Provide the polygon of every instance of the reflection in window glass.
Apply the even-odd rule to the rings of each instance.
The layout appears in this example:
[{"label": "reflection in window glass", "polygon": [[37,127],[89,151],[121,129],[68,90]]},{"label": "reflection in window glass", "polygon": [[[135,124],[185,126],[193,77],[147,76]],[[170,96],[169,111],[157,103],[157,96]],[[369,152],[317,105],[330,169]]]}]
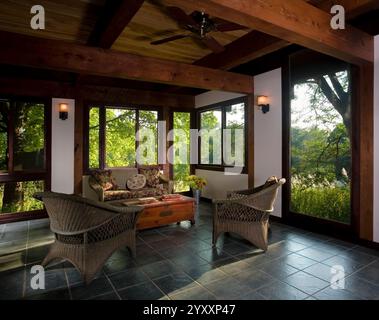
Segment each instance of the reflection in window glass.
[{"label": "reflection in window glass", "polygon": [[100,164],[99,163],[100,158],[99,155],[99,148],[100,142],[99,144],[100,135],[99,137],[100,132],[99,115],[99,108],[95,107],[96,108],[90,108],[89,117],[89,168],[99,168]]},{"label": "reflection in window glass", "polygon": [[14,127],[14,170],[19,171],[44,170],[44,138],[45,134],[44,121],[44,105],[40,104],[20,102],[16,102],[14,108],[15,108]]},{"label": "reflection in window glass", "polygon": [[8,121],[10,104],[8,100],[0,100],[0,173],[4,173],[8,171],[8,159],[7,155],[8,149],[7,145],[8,137],[7,139],[8,133]]},{"label": "reflection in window glass", "polygon": [[150,111],[140,110],[139,113],[139,133],[140,137],[139,148],[139,161],[138,161],[140,165],[152,165],[158,163],[158,111]]},{"label": "reflection in window glass", "polygon": [[44,191],[44,181],[25,181],[23,182],[14,182],[0,183],[0,213],[5,214],[38,210],[43,210],[43,205],[41,201],[36,200],[33,196],[34,193]]},{"label": "reflection in window glass", "polygon": [[202,164],[221,165],[221,139],[222,117],[222,110],[212,110],[210,111],[205,111],[200,114],[201,143],[200,152],[200,163]]},{"label": "reflection in window glass", "polygon": [[106,166],[110,168],[112,167],[135,166],[136,156],[135,147],[136,141],[135,136],[136,110],[110,108],[106,108],[106,125],[105,129],[106,133],[106,143],[105,147],[106,153]]}]

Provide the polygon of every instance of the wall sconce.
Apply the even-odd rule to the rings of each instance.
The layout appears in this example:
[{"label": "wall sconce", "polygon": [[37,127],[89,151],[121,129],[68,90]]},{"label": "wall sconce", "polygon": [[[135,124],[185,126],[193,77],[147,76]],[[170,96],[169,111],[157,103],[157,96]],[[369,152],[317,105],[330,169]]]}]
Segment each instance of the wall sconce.
[{"label": "wall sconce", "polygon": [[59,119],[64,120],[66,120],[68,117],[68,104],[66,103],[60,103],[59,106]]},{"label": "wall sconce", "polygon": [[269,100],[267,96],[260,95],[262,96],[257,96],[257,104],[262,112],[265,114],[265,113],[269,112],[270,108],[270,106],[268,102]]}]

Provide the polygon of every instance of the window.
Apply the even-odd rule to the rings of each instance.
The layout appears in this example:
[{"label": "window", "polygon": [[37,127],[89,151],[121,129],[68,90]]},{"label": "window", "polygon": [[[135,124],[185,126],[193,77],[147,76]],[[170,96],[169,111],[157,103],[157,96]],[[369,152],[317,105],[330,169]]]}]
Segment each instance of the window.
[{"label": "window", "polygon": [[187,178],[190,174],[190,146],[191,112],[173,112],[173,129],[174,135],[173,148],[173,163],[172,170],[173,168],[174,191],[177,192],[185,192],[190,190],[188,183],[186,182]]},{"label": "window", "polygon": [[44,102],[26,99],[0,99],[0,221],[2,214],[18,213],[44,209],[40,202],[33,198],[33,194],[38,191],[43,191],[48,184],[49,180],[47,152],[48,141],[48,134],[47,125],[49,122],[49,113]]},{"label": "window", "polygon": [[141,110],[134,108],[107,106],[90,106],[88,110],[88,134],[86,138],[88,160],[87,169],[125,167],[131,167],[136,166],[137,160],[139,165],[150,165],[157,164],[158,158],[158,111],[154,110]]},{"label": "window", "polygon": [[200,165],[204,165],[210,168],[215,167],[233,166],[240,167],[245,167],[246,146],[245,143],[245,116],[246,98],[239,98],[202,108],[199,112],[200,144],[200,155],[199,160]]},{"label": "window", "polygon": [[336,223],[351,224],[351,184],[353,175],[352,156],[352,144],[354,140],[352,125],[354,121],[352,98],[352,81],[350,66],[346,63],[308,50],[304,50],[290,56],[290,74],[291,94],[288,111],[288,130],[290,139],[288,146],[288,184],[290,188],[288,203],[289,214],[294,217],[307,216]]}]

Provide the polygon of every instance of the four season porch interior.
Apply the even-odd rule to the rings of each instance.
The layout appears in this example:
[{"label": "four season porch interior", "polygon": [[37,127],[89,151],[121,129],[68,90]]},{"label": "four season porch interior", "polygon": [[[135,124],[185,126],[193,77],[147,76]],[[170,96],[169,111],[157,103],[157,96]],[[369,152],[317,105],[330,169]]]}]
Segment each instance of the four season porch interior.
[{"label": "four season porch interior", "polygon": [[[296,298],[330,298],[327,285],[312,293],[294,283],[310,276],[325,282],[329,259],[339,261],[346,259],[353,280],[363,278],[379,292],[379,279],[367,279],[358,272],[367,267],[378,271],[376,250],[366,247],[377,247],[379,240],[378,216],[375,207],[374,137],[375,133],[374,74],[378,44],[376,21],[379,7],[376,1],[341,1],[346,11],[346,29],[331,29],[330,1],[295,0],[290,1],[269,0],[266,6],[253,1],[245,8],[243,1],[125,0],[114,1],[102,0],[78,1],[69,6],[53,0],[43,2],[47,19],[45,30],[33,30],[25,17],[30,11],[29,1],[0,4],[0,65],[2,72],[0,76],[0,276],[27,274],[31,264],[41,261],[52,239],[44,206],[32,196],[37,192],[49,191],[84,196],[84,178],[102,170],[139,172],[147,167],[157,167],[167,183],[172,183],[172,192],[193,197],[188,176],[197,175],[206,181],[196,213],[196,225],[187,222],[137,232],[137,259],[128,258],[126,250],[116,251],[96,282],[116,289],[100,291],[97,295],[123,299],[122,289],[131,297],[134,285],[140,286],[141,292],[154,292],[156,298],[181,298],[180,291],[200,292],[207,299],[231,296],[221,291],[221,283],[233,288],[237,270],[245,270],[247,277],[258,270],[262,271],[261,282],[252,284],[247,291],[252,299],[275,297],[266,284],[272,283],[285,292],[289,285]],[[215,248],[211,247],[212,217],[212,201],[227,198],[229,191],[253,188],[264,184],[271,176],[287,179],[279,193],[271,217],[268,251],[264,254],[235,235],[221,236]],[[55,268],[64,279],[59,297],[84,298],[76,288],[78,275],[65,262]],[[216,290],[197,279],[209,274],[212,281],[220,281]],[[121,271],[133,269],[134,281],[123,283]],[[281,260],[285,266],[269,274],[260,268],[264,265],[274,269]],[[172,279],[158,280],[165,275],[152,271],[155,267],[163,272],[166,267]],[[348,292],[349,297],[367,298],[357,293],[353,283]],[[17,298],[33,295],[25,289]],[[196,270],[189,268],[191,259],[195,260]],[[311,259],[304,267],[299,260]],[[243,298],[239,287],[235,297]],[[124,181],[120,189],[129,189]]]}]

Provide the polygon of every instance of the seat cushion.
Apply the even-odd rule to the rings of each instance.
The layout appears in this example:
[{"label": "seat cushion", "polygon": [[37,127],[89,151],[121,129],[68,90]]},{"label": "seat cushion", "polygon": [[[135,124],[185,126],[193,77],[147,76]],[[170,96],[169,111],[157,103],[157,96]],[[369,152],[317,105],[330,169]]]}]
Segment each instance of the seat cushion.
[{"label": "seat cushion", "polygon": [[167,190],[162,188],[142,188],[144,189],[136,190],[115,190],[105,191],[104,194],[104,201],[109,201],[126,199],[130,199],[147,197],[160,196],[164,194],[167,194]]}]

